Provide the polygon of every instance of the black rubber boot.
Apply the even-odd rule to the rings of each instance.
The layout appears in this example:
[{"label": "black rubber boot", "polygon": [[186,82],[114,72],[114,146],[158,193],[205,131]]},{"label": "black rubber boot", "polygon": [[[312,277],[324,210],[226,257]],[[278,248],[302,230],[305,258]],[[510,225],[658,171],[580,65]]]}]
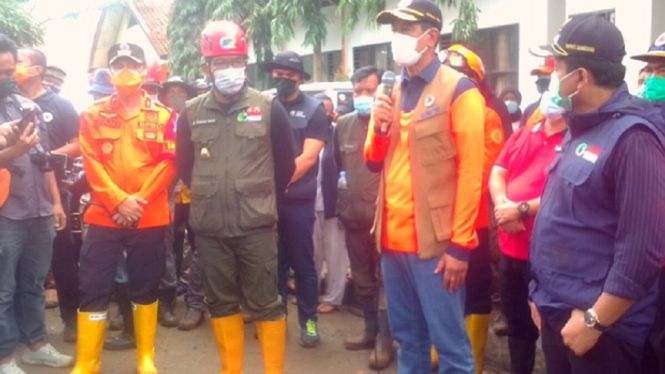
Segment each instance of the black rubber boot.
[{"label": "black rubber boot", "polygon": [[132,305],[129,284],[124,283],[116,285],[116,299],[118,306],[119,313],[122,317],[123,321],[123,328],[120,335],[106,338],[104,344],[104,349],[109,350],[127,350],[136,348],[136,344],[134,336],[133,310]]},{"label": "black rubber boot", "polygon": [[174,288],[172,289],[160,290],[159,293],[158,320],[159,324],[164,327],[171,328],[178,326],[178,320],[174,312],[174,307],[176,299],[176,289]]},{"label": "black rubber boot", "polygon": [[369,359],[369,367],[375,370],[382,370],[387,368],[392,361],[394,353],[393,348],[393,339],[390,330],[386,311],[380,311],[378,320],[379,332],[376,339],[376,346]]},{"label": "black rubber boot", "polygon": [[352,338],[347,339],[344,341],[344,345],[347,350],[364,350],[373,349],[376,344],[376,338],[379,331],[379,318],[377,312],[364,312],[365,328],[362,335]]},{"label": "black rubber boot", "polygon": [[530,374],[533,372],[535,364],[536,346],[536,342],[527,340],[510,337],[508,337],[509,350],[511,366],[510,374]]}]

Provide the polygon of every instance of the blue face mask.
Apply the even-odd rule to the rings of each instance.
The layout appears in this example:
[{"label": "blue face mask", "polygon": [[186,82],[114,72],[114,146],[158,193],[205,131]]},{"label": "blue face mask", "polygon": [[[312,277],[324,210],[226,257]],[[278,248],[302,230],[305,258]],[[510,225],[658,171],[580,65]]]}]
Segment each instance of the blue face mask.
[{"label": "blue face mask", "polygon": [[509,113],[512,114],[517,113],[519,109],[517,102],[513,101],[505,101],[505,104],[507,108]]},{"label": "blue face mask", "polygon": [[369,117],[371,114],[372,105],[374,100],[373,97],[367,96],[362,96],[354,98],[354,108],[357,112],[359,116],[364,117]]}]

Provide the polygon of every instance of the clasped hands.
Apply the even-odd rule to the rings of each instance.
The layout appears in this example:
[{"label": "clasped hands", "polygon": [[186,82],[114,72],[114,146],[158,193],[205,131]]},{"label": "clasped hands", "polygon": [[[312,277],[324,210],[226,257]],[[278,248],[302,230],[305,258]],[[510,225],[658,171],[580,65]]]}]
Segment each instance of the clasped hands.
[{"label": "clasped hands", "polygon": [[144,214],[144,210],[143,207],[149,202],[135,195],[131,195],[124,200],[117,208],[117,213],[114,214],[112,218],[115,223],[120,226],[129,228],[130,227],[135,227]]}]

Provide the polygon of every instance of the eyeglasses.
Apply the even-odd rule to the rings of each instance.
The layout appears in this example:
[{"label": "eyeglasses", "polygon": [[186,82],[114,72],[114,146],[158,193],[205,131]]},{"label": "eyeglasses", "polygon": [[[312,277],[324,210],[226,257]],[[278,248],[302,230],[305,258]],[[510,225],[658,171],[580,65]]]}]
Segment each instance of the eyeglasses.
[{"label": "eyeglasses", "polygon": [[211,61],[210,64],[212,70],[218,70],[227,69],[231,67],[236,68],[241,68],[246,66],[247,60],[245,57],[240,59],[226,60],[216,59]]}]

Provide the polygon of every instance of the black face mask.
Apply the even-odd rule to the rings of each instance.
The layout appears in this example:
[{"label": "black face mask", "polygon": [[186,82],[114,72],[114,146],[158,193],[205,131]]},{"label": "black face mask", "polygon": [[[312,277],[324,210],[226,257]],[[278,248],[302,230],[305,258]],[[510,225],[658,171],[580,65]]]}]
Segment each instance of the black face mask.
[{"label": "black face mask", "polygon": [[550,83],[550,79],[549,77],[545,78],[544,77],[542,78],[537,78],[536,83],[537,89],[540,94],[542,94],[548,91]]},{"label": "black face mask", "polygon": [[8,80],[1,80],[0,83],[0,98],[4,98],[10,95],[11,94],[16,93],[17,89],[17,83],[16,79],[10,79]]},{"label": "black face mask", "polygon": [[297,89],[296,86],[297,82],[293,80],[286,78],[274,78],[275,85],[277,92],[280,97],[289,97],[295,93]]}]

